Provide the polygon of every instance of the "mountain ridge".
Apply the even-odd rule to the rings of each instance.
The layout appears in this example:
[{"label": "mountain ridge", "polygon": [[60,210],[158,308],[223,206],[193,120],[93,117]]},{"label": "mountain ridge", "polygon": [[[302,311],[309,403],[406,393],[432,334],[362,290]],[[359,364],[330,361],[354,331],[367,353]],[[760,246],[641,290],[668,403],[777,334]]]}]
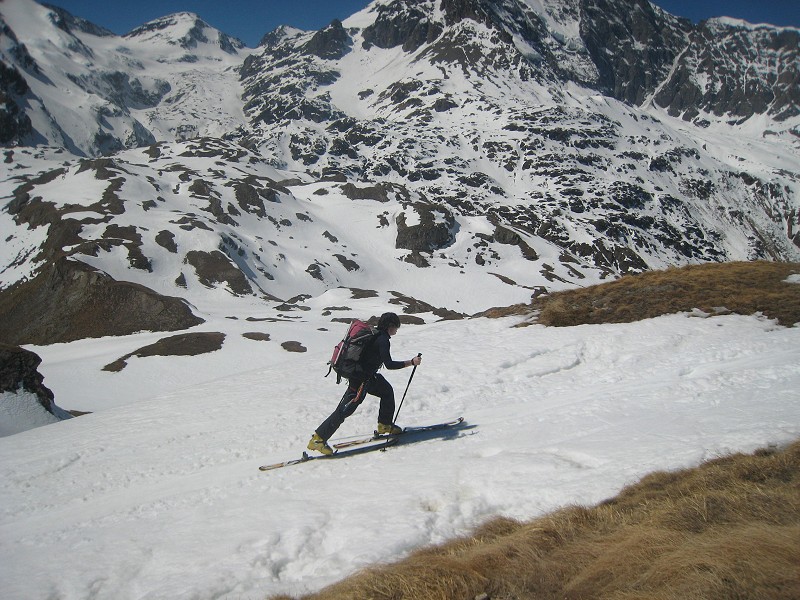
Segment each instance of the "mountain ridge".
[{"label": "mountain ridge", "polygon": [[[6,123],[29,121],[41,140],[49,135],[36,124],[47,121],[69,156],[20,144],[25,136],[5,134],[8,177],[2,185],[8,236],[0,282],[6,291],[58,260],[80,261],[115,281],[129,281],[200,307],[218,292],[298,305],[338,287],[398,293],[446,313],[463,314],[527,300],[534,294],[673,265],[712,261],[800,259],[800,175],[796,37],[800,29],[749,26],[721,18],[694,26],[642,0],[613,0],[602,13],[584,0],[456,0],[416,2],[380,0],[349,18],[310,33],[283,27],[265,36],[259,49],[244,48],[191,13],[169,14],[122,37],[96,34],[89,25],[57,27],[70,19],[41,7],[24,17],[2,6],[3,19],[33,40],[22,44],[14,28],[4,26],[3,67],[13,95],[26,101],[6,104]],[[75,86],[95,105],[96,123],[61,98],[35,102],[56,81]],[[32,24],[61,31],[52,36],[67,62],[50,61],[41,38],[31,33]],[[73,114],[83,142],[51,116]],[[101,159],[75,157],[81,144],[108,154]],[[723,83],[741,81],[758,92],[751,95]],[[50,74],[51,85],[31,76],[37,71]],[[486,290],[479,300],[469,297],[471,288]]]}]

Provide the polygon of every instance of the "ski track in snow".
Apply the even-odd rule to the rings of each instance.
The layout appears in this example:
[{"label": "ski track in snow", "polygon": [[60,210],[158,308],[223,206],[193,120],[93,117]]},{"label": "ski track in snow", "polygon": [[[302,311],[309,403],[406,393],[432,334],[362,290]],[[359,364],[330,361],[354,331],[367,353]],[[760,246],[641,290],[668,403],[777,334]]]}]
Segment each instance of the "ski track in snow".
[{"label": "ski track in snow", "polygon": [[[311,432],[333,408],[342,389],[323,377],[325,360],[339,332],[319,331],[316,323],[268,324],[273,333],[289,326],[310,351],[302,354],[285,353],[275,341],[259,344],[229,336],[222,352],[191,358],[134,359],[125,372],[96,378],[95,384],[126,390],[144,371],[163,384],[164,393],[126,403],[119,397],[93,414],[0,439],[0,595],[4,598],[261,598],[274,593],[298,594],[316,590],[365,565],[396,559],[418,546],[446,541],[499,514],[526,520],[568,504],[596,504],[653,470],[692,466],[717,455],[794,441],[800,432],[800,328],[785,329],[759,317],[728,316],[705,319],[677,315],[630,324],[560,328],[513,328],[516,319],[455,321],[404,327],[391,346],[398,359],[419,351],[424,355],[400,415],[400,424],[425,424],[464,414],[465,427],[405,441],[388,450],[261,473],[257,466],[299,456]],[[73,395],[89,369],[99,370],[125,344],[112,339],[36,349],[45,358],[42,368],[57,397]],[[372,431],[378,404],[369,398],[338,432],[337,438]],[[410,371],[386,372],[400,400]],[[174,388],[167,383],[179,364],[182,371]],[[214,363],[229,370],[228,376],[214,371]],[[106,357],[97,351],[105,342],[109,349]]]}]

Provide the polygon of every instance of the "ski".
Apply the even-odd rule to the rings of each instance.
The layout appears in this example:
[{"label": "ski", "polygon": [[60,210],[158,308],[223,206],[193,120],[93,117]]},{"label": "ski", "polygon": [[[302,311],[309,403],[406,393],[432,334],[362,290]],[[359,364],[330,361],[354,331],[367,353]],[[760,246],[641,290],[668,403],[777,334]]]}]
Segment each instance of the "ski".
[{"label": "ski", "polygon": [[268,465],[263,465],[259,467],[259,471],[268,471],[290,466],[296,465],[319,459],[337,459],[377,450],[384,450],[398,442],[397,436],[386,439],[373,440],[380,442],[370,446],[361,447],[343,451],[337,450],[331,455],[309,455],[305,450],[300,458],[288,460]]},{"label": "ski", "polygon": [[338,450],[362,445],[381,440],[396,440],[401,436],[408,433],[417,433],[449,428],[460,424],[464,421],[464,417],[460,417],[450,421],[429,425],[404,427],[402,433],[391,435],[389,434],[379,435],[376,430],[371,437],[367,437],[351,440],[346,440],[332,444],[332,447]]}]

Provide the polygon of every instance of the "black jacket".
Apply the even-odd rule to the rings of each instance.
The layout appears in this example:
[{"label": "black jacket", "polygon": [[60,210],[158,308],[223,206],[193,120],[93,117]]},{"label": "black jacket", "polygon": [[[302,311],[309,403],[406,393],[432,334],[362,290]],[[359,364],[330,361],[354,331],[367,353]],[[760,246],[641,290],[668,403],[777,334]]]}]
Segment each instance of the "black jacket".
[{"label": "black jacket", "polygon": [[361,373],[355,373],[360,378],[368,376],[378,371],[382,365],[391,370],[401,369],[405,367],[405,362],[401,361],[396,361],[392,359],[390,349],[390,337],[387,331],[383,330],[378,330],[378,332],[371,342],[363,350],[360,361]]}]

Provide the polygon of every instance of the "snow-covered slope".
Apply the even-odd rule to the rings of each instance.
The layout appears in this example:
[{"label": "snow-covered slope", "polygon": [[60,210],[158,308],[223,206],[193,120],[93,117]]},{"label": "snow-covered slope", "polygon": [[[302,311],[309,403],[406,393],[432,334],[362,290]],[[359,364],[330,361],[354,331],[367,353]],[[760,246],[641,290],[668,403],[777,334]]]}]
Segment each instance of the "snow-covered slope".
[{"label": "snow-covered slope", "polygon": [[25,391],[11,392],[0,392],[0,437],[8,436],[35,428],[60,422],[64,416],[70,416],[61,411],[61,418],[46,410],[41,404],[35,394]]},{"label": "snow-covered slope", "polygon": [[[342,390],[322,375],[339,327],[312,310],[299,318],[248,322],[220,317],[205,328],[228,333],[222,350],[202,356],[132,358],[120,373],[102,372],[103,363],[153,341],[153,334],[35,348],[44,358],[45,380],[64,404],[96,413],[0,439],[0,597],[9,598],[108,599],[250,597],[315,590],[365,565],[395,558],[414,548],[461,534],[492,515],[530,518],[567,504],[599,502],[648,472],[692,465],[727,452],[785,443],[800,436],[800,328],[782,328],[756,317],[727,316],[704,319],[681,314],[632,324],[557,328],[512,328],[515,319],[454,321],[418,326],[404,325],[391,344],[397,359],[424,354],[399,417],[400,424],[420,424],[464,414],[467,426],[451,434],[411,439],[387,451],[261,473],[257,466],[299,456],[312,431],[334,407]],[[340,436],[368,433],[375,427],[377,404],[370,397],[339,431]],[[375,314],[388,306],[383,301],[363,299],[357,314]],[[385,373],[401,393],[410,371]],[[287,341],[301,342],[308,352],[291,354],[280,346]],[[241,334],[256,331],[269,334],[269,341],[256,341]]]},{"label": "snow-covered slope", "polygon": [[[31,109],[28,114],[69,134],[49,141],[75,152],[96,153],[105,142],[115,149],[159,141],[149,147],[115,152],[111,165],[70,162],[62,155],[13,147],[6,154],[7,177],[0,184],[8,236],[2,284],[6,289],[65,255],[115,277],[202,305],[208,287],[295,303],[341,286],[393,292],[459,313],[528,300],[532,294],[644,270],[696,262],[757,259],[800,260],[800,150],[796,91],[784,82],[796,80],[796,31],[717,20],[696,28],[645,3],[615,0],[604,17],[589,3],[572,0],[427,2],[377,1],[350,18],[313,33],[284,27],[265,37],[259,49],[247,50],[187,12],[159,19],[121,38],[26,0],[0,7],[9,26],[3,33],[4,61],[29,83],[28,103],[46,107],[51,120]],[[771,103],[742,100],[750,80]]]},{"label": "snow-covered slope", "polygon": [[14,0],[0,5],[0,16],[6,27],[0,31],[0,57],[5,65],[24,77],[28,89],[17,97],[17,102],[30,120],[29,132],[7,141],[29,144],[48,144],[62,147],[77,155],[111,154],[124,148],[146,145],[167,139],[185,139],[201,135],[221,136],[240,127],[244,121],[236,68],[249,52],[242,43],[212,28],[192,13],[179,13],[148,23],[121,37],[58,9],[41,5],[31,0]]},{"label": "snow-covered slope", "polygon": [[[282,165],[320,177],[337,176],[370,181],[399,182],[448,211],[463,216],[483,215],[522,234],[546,240],[561,248],[563,263],[583,260],[616,273],[690,261],[762,256],[794,258],[799,249],[793,235],[797,228],[798,142],[793,133],[799,124],[797,95],[775,91],[776,104],[740,117],[742,90],[715,80],[695,94],[705,97],[691,115],[666,96],[689,97],[683,82],[692,64],[695,84],[715,63],[703,53],[703,60],[677,62],[689,52],[726,53],[725,81],[748,81],[748,71],[757,72],[759,89],[770,90],[796,79],[796,47],[774,39],[794,39],[796,30],[734,30],[738,45],[753,44],[755,56],[731,51],[732,43],[712,50],[689,38],[688,24],[639,3],[608,2],[616,17],[612,21],[581,2],[452,3],[377,2],[341,24],[336,21],[324,30],[279,37],[245,61],[242,72],[247,114],[255,131],[249,140]],[[713,105],[714,89],[726,103]]]}]

